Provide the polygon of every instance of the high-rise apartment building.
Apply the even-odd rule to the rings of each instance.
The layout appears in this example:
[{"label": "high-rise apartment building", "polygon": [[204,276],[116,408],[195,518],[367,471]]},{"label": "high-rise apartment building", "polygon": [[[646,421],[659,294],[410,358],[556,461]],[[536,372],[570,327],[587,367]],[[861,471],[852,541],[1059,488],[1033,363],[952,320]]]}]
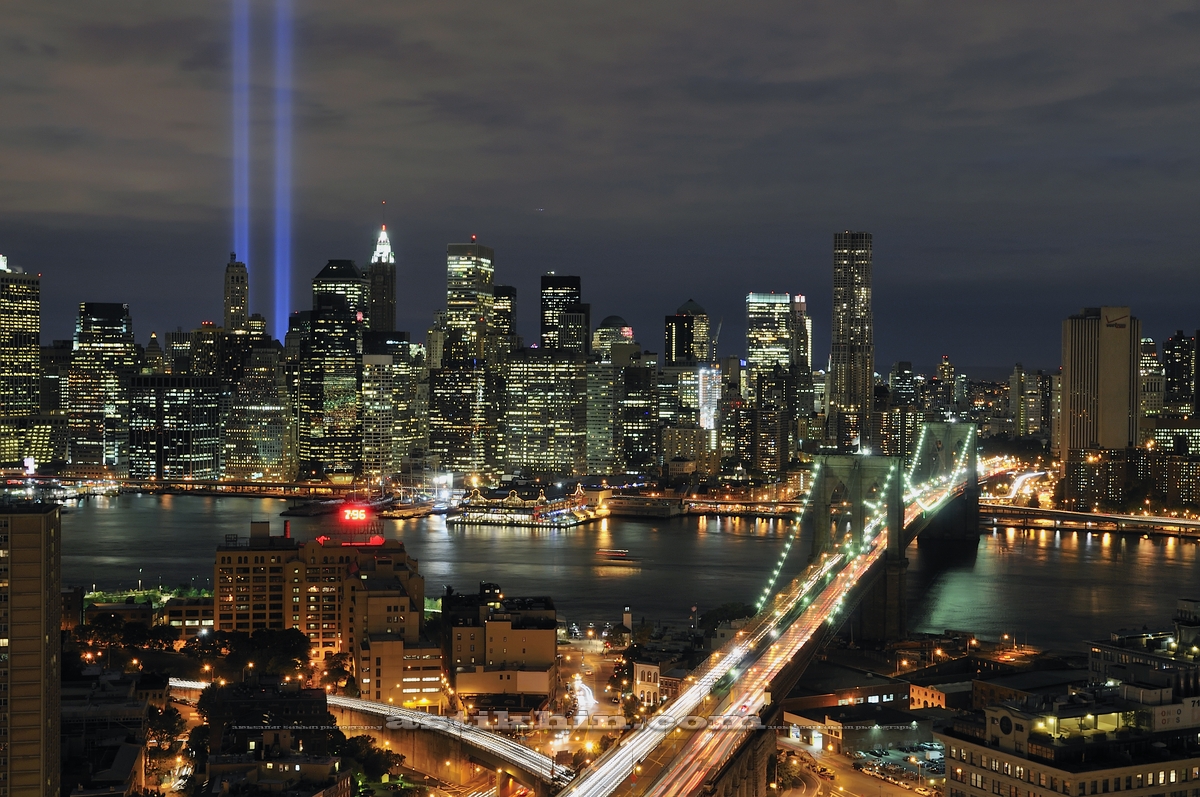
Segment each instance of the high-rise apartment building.
[{"label": "high-rise apartment building", "polygon": [[0,795],[11,797],[56,797],[61,794],[60,781],[61,583],[61,525],[58,505],[34,504],[8,504],[0,507],[0,547],[4,577],[0,587],[0,648],[0,679],[6,704],[0,716],[0,737],[5,745],[0,757]]},{"label": "high-rise apartment building", "polygon": [[586,471],[587,393],[587,371],[583,354],[561,349],[521,349],[512,353],[504,363],[505,409],[505,464],[508,469],[520,468],[527,472],[545,472],[568,475],[581,475]]},{"label": "high-rise apartment building", "polygon": [[128,379],[136,371],[137,355],[128,304],[84,302],[80,305],[74,340],[74,349],[68,376],[68,404],[70,429],[69,460],[74,470],[122,476],[128,470]]},{"label": "high-rise apartment building", "polygon": [[247,268],[245,264],[236,260],[236,254],[231,252],[229,262],[226,267],[224,278],[224,329],[228,332],[244,332],[248,329],[249,309],[249,284]]},{"label": "high-rise apartment building", "polygon": [[9,266],[7,258],[0,255],[0,417],[19,417],[33,415],[39,411],[40,371],[40,275],[26,274],[20,267]]},{"label": "high-rise apartment building", "polygon": [[874,356],[872,300],[872,237],[870,233],[846,231],[834,234],[832,343],[825,395],[828,437],[841,448],[866,447],[872,442],[873,378]]},{"label": "high-rise apartment building", "polygon": [[129,379],[129,476],[136,479],[175,480],[217,480],[221,474],[221,437],[219,404],[221,383],[215,378],[165,375],[139,375]]},{"label": "high-rise apartment building", "polygon": [[395,330],[396,300],[396,272],[395,257],[384,224],[382,228],[365,275],[368,285],[368,306],[367,315],[372,331],[390,332]]},{"label": "high-rise apartment building", "polygon": [[568,309],[581,304],[581,281],[579,276],[561,275],[551,272],[541,276],[540,305],[540,339],[542,348],[561,348],[563,344],[563,315]]},{"label": "high-rise apartment building", "polygon": [[1058,457],[1065,459],[1068,452],[1086,449],[1122,449],[1136,444],[1140,386],[1139,362],[1141,337],[1139,320],[1131,315],[1128,307],[1085,308],[1080,314],[1070,316],[1063,322],[1062,345],[1061,418]]},{"label": "high-rise apartment building", "polygon": [[478,244],[473,234],[471,243],[461,244],[450,244],[447,248],[447,295],[446,328],[448,333],[457,331],[462,333],[461,339],[470,356],[482,356],[492,323],[494,271],[494,249]]},{"label": "high-rise apartment building", "polygon": [[672,315],[665,318],[664,333],[664,365],[680,365],[690,363],[707,363],[712,359],[709,317],[704,309],[691,298]]}]

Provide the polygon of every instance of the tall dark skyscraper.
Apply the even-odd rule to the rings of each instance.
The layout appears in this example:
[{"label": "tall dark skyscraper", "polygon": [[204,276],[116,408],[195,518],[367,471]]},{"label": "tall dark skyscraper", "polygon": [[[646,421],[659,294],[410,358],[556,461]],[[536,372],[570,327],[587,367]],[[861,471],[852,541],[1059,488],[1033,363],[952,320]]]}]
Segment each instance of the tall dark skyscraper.
[{"label": "tall dark skyscraper", "polygon": [[664,338],[664,364],[671,365],[690,363],[707,363],[710,359],[710,329],[709,318],[705,310],[693,300],[689,299],[671,316],[665,317]]},{"label": "tall dark skyscraper", "polygon": [[381,230],[376,247],[366,271],[369,297],[368,306],[371,331],[395,331],[396,295],[396,270],[394,254],[384,225]]},{"label": "tall dark skyscraper", "polygon": [[1188,413],[1192,411],[1194,398],[1196,391],[1196,339],[1185,335],[1182,330],[1178,330],[1175,334],[1164,341],[1162,348],[1162,364],[1164,371],[1164,406],[1169,412]]},{"label": "tall dark skyscraper", "polygon": [[869,446],[873,437],[871,418],[873,406],[873,369],[874,359],[872,297],[872,237],[870,233],[845,231],[834,236],[832,341],[826,389],[827,437],[835,441],[839,447]]},{"label": "tall dark skyscraper", "polygon": [[33,415],[39,411],[40,366],[40,276],[26,274],[18,268],[10,268],[5,257],[0,256],[0,416],[12,417]]},{"label": "tall dark skyscraper", "polygon": [[581,303],[581,281],[579,276],[559,275],[552,272],[541,276],[540,311],[540,329],[541,347],[554,349],[563,347],[563,336],[564,314],[571,308]]},{"label": "tall dark skyscraper", "polygon": [[249,317],[248,302],[249,283],[246,265],[236,260],[236,253],[230,253],[230,260],[225,269],[224,282],[224,332],[229,333],[241,332],[247,330]]},{"label": "tall dark skyscraper", "polygon": [[298,457],[301,476],[323,475],[336,480],[349,478],[361,468],[361,366],[364,320],[360,307],[365,299],[365,283],[352,261],[331,261],[312,282],[313,308],[309,317],[307,333],[300,336],[298,395]]}]

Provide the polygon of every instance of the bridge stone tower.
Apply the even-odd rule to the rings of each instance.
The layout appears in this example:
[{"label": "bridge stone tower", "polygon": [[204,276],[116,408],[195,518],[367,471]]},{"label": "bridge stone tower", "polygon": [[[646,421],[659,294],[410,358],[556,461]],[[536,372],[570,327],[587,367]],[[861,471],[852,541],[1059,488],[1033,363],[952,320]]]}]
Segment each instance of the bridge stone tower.
[{"label": "bridge stone tower", "polygon": [[875,510],[866,501],[876,506],[886,502],[888,531],[901,528],[903,521],[903,478],[900,459],[892,457],[837,454],[820,456],[816,459],[814,481],[806,517],[812,523],[814,556],[829,551],[849,535],[855,544],[862,543],[864,527]]},{"label": "bridge stone tower", "polygon": [[978,534],[979,496],[976,425],[967,423],[927,422],[922,427],[908,473],[909,484],[919,484],[953,473],[961,462],[965,469],[965,482],[962,494],[940,510],[920,533],[926,538],[977,540]]}]

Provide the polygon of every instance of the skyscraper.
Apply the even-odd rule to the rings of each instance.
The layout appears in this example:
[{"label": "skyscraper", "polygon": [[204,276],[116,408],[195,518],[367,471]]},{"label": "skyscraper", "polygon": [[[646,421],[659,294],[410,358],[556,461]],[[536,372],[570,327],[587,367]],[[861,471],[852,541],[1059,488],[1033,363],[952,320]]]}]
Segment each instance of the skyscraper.
[{"label": "skyscraper", "polygon": [[665,317],[664,334],[664,364],[671,365],[691,363],[707,363],[711,360],[709,318],[704,309],[693,300],[689,299],[671,316]]},{"label": "skyscraper", "polygon": [[1139,444],[1144,441],[1149,430],[1150,419],[1158,417],[1162,412],[1164,405],[1164,373],[1153,338],[1143,337],[1140,343],[1139,363],[1140,389],[1139,420]]},{"label": "skyscraper", "polygon": [[793,342],[792,329],[792,305],[789,293],[749,293],[746,298],[747,327],[746,362],[749,373],[750,393],[754,394],[754,384],[759,373],[772,370],[777,364],[788,368],[791,364]]},{"label": "skyscraper", "polygon": [[607,360],[611,358],[611,351],[614,344],[621,343],[630,343],[634,341],[634,334],[632,328],[626,320],[616,315],[605,317],[594,332],[592,338],[592,351],[600,360]]},{"label": "skyscraper", "polygon": [[1064,460],[1072,452],[1087,449],[1122,449],[1136,444],[1140,385],[1139,363],[1140,349],[1140,321],[1131,315],[1128,307],[1084,308],[1080,314],[1070,316],[1063,323],[1062,346],[1061,419],[1060,450],[1055,454]]},{"label": "skyscraper", "polygon": [[461,340],[471,356],[482,356],[486,340],[492,325],[494,270],[494,250],[477,243],[475,235],[469,244],[450,244],[447,248],[447,295],[446,328],[448,333],[458,330],[462,332]]},{"label": "skyscraper", "polygon": [[130,424],[130,456],[129,473],[131,478],[167,480],[182,479],[215,480],[220,477],[221,436],[219,411],[220,381],[210,377],[143,375],[129,379]]},{"label": "skyscraper", "polygon": [[583,474],[586,468],[586,424],[587,372],[583,353],[560,349],[520,349],[510,355],[504,365],[504,382],[507,398],[505,405],[505,463],[507,468],[520,468],[530,471],[572,475]]},{"label": "skyscraper", "polygon": [[0,255],[0,417],[20,417],[36,414],[39,409],[40,371],[40,275],[28,275],[18,267],[10,267],[6,257]]},{"label": "skyscraper", "polygon": [[581,279],[577,276],[559,275],[551,272],[541,276],[540,307],[540,336],[542,348],[562,348],[562,339],[563,313],[572,307],[581,304]]},{"label": "skyscraper", "polygon": [[249,313],[248,296],[249,288],[247,268],[245,264],[236,260],[236,253],[230,253],[230,260],[225,269],[224,282],[224,330],[231,333],[242,332],[247,329]]},{"label": "skyscraper", "polygon": [[269,344],[254,346],[246,362],[240,379],[233,388],[232,403],[223,431],[222,473],[224,478],[235,480],[264,479],[270,481],[289,481],[295,478],[295,448],[293,444],[294,422],[288,408],[286,375],[282,349],[277,341]]},{"label": "skyscraper", "polygon": [[[811,375],[813,366],[813,322],[811,317],[807,312],[807,303],[806,296],[801,294],[795,294],[792,299],[793,338],[795,345],[793,355],[793,361],[798,363],[801,355],[806,359],[807,370]],[[800,341],[803,341],[803,352],[800,348]]]},{"label": "skyscraper", "polygon": [[60,796],[61,692],[61,532],[59,507],[53,504],[27,504],[7,504],[0,508],[0,546],[7,575],[0,584],[0,624],[4,651],[0,659],[0,680],[6,700],[5,711],[0,714],[0,735],[6,746],[0,758],[0,784],[10,797],[56,797]]},{"label": "skyscraper", "polygon": [[128,471],[128,380],[136,368],[136,349],[128,304],[84,302],[80,305],[74,340],[74,348],[67,384],[70,431],[69,460],[74,470],[119,475]]},{"label": "skyscraper", "polygon": [[370,321],[370,330],[388,332],[395,330],[396,297],[396,272],[395,259],[386,230],[386,225],[383,225],[373,254],[366,270],[369,296],[367,315]]},{"label": "skyscraper", "polygon": [[872,237],[870,233],[846,231],[834,234],[832,343],[825,398],[826,402],[827,438],[835,441],[839,448],[867,447],[872,441],[871,415],[873,407],[873,373],[874,357],[872,299]]}]

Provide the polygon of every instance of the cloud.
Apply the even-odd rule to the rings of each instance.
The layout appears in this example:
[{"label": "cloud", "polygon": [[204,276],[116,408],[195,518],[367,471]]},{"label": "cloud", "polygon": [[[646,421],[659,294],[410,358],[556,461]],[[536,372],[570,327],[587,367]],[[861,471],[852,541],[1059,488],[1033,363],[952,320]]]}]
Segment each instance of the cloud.
[{"label": "cloud", "polygon": [[[738,350],[747,290],[798,290],[811,295],[819,347],[826,336],[831,231],[851,227],[876,232],[880,359],[932,360],[949,339],[970,362],[1054,359],[1057,320],[1097,294],[1137,303],[1148,329],[1190,324],[1173,298],[1161,298],[1141,282],[1148,266],[1175,297],[1200,288],[1191,221],[1200,66],[1195,10],[1185,3],[1015,2],[989,6],[941,2],[690,3],[549,2],[398,4],[377,0],[343,4],[296,3],[296,305],[303,305],[307,280],[328,257],[366,257],[384,197],[406,275],[399,314],[418,337],[444,299],[444,245],[472,231],[497,246],[500,281],[518,285],[518,324],[531,337],[540,271],[578,271],[598,318],[614,312],[632,320],[645,344],[656,348],[663,316],[691,295],[725,322],[721,349]],[[137,329],[191,327],[220,307],[219,274],[229,247],[228,4],[179,6],[139,0],[118,4],[30,5],[6,0],[0,66],[0,251],[48,275],[45,295],[47,336],[67,335],[74,307],[102,285],[106,298],[131,297]],[[272,145],[271,6],[255,4],[253,96],[254,290],[268,312]],[[1035,308],[1048,319],[997,336],[967,321],[988,316],[997,298]],[[162,273],[187,273],[189,292],[181,296]]]}]

